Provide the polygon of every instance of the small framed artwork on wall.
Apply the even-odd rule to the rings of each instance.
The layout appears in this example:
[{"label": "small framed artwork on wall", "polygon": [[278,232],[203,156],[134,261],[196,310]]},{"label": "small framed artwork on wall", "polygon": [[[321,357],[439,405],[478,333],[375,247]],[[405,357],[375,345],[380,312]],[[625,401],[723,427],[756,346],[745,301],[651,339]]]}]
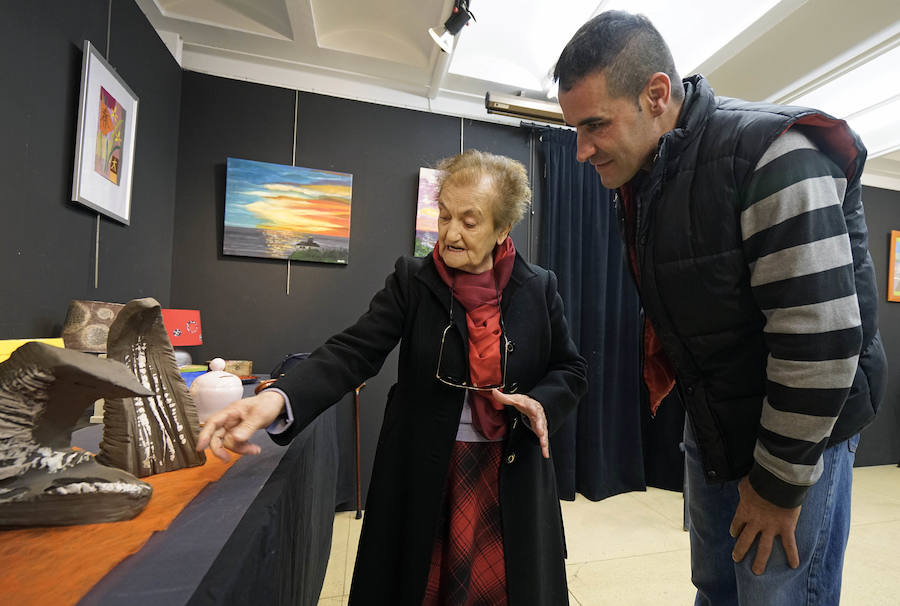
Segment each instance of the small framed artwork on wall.
[{"label": "small framed artwork on wall", "polygon": [[438,227],[437,223],[438,215],[438,182],[442,172],[435,169],[420,167],[419,172],[419,178],[414,251],[414,256],[423,257],[431,253],[437,240]]},{"label": "small framed artwork on wall", "polygon": [[900,230],[891,230],[890,242],[888,288],[888,301],[900,302]]},{"label": "small framed artwork on wall", "polygon": [[85,205],[126,225],[130,222],[131,195],[138,102],[138,98],[91,43],[85,40],[76,142],[72,200]]}]

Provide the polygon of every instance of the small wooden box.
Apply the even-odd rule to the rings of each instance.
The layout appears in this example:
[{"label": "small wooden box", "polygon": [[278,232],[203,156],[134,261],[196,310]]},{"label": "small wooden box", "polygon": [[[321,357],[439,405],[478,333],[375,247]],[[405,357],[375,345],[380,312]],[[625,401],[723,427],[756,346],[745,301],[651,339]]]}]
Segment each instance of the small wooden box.
[{"label": "small wooden box", "polygon": [[225,371],[236,375],[240,377],[243,376],[248,376],[252,375],[252,361],[248,360],[225,360]]}]

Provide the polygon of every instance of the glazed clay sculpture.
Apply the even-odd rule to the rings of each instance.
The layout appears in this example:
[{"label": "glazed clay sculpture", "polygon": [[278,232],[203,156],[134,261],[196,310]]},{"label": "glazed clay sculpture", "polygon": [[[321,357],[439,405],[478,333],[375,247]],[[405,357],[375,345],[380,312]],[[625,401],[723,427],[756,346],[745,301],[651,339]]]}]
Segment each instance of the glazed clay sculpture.
[{"label": "glazed clay sculpture", "polygon": [[146,506],[153,488],[124,471],[99,464],[91,453],[69,448],[72,428],[85,408],[101,397],[118,397],[150,394],[121,363],[72,350],[63,349],[36,342],[29,342],[18,348],[0,367],[0,527],[64,525],[115,521],[134,517]]},{"label": "glazed clay sculpture", "polygon": [[144,397],[106,398],[104,406],[104,431],[97,460],[104,464],[117,467],[140,477],[205,464],[205,455],[195,450],[199,424],[196,408],[177,367],[172,347],[163,323],[159,303],[151,298],[131,300],[118,314],[109,331],[107,354],[109,358],[122,362],[153,395]]}]

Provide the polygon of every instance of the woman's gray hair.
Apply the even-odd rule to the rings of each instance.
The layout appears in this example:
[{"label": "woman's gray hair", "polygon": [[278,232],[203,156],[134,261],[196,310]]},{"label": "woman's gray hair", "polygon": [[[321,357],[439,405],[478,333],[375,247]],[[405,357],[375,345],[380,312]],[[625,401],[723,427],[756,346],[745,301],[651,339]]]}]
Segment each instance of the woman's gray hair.
[{"label": "woman's gray hair", "polygon": [[521,163],[508,157],[475,150],[467,150],[462,153],[445,159],[438,164],[437,169],[443,172],[439,178],[438,199],[445,184],[451,181],[460,185],[477,185],[483,177],[489,177],[495,198],[492,211],[495,228],[500,228],[508,225],[513,226],[522,219],[531,202],[532,195],[527,171]]}]

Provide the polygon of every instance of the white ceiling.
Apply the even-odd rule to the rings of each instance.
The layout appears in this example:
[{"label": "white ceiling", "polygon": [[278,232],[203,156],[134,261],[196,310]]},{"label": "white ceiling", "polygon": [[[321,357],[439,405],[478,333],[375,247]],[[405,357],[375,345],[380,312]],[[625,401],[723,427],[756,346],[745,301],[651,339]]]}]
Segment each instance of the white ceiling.
[{"label": "white ceiling", "polygon": [[[484,120],[517,124],[517,120],[485,114],[484,93],[490,91],[546,98],[551,85],[548,75],[564,43],[585,20],[603,9],[618,8],[646,13],[668,39],[680,71],[704,73],[719,95],[791,103],[816,98],[816,106],[849,120],[872,151],[863,180],[870,185],[900,190],[900,114],[885,106],[900,103],[898,78],[866,76],[868,88],[839,79],[852,69],[900,48],[900,1],[891,0],[684,0],[678,3],[640,0],[469,0],[476,19],[461,31],[452,56],[439,50],[426,31],[441,24],[450,14],[454,0],[136,0],[182,67],[188,70],[336,96]],[[829,86],[860,91],[848,106],[827,97]],[[886,109],[874,124],[863,119],[870,106]]]}]

